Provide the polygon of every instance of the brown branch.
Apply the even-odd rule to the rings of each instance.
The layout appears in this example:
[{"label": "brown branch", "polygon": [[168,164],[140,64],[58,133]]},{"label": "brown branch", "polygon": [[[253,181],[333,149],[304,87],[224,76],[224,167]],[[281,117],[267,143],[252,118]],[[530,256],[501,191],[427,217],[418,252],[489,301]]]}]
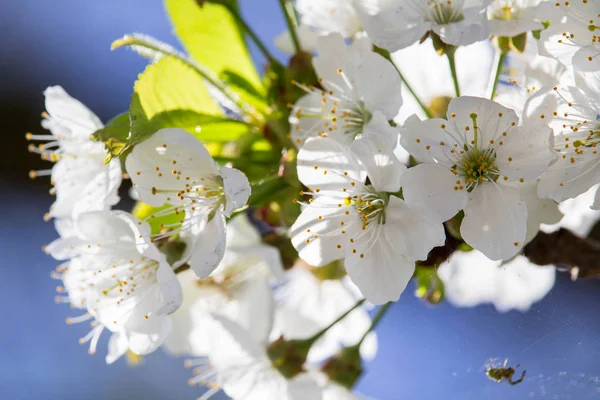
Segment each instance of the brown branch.
[{"label": "brown branch", "polygon": [[549,265],[564,266],[571,269],[574,278],[600,277],[600,242],[590,238],[584,239],[565,229],[561,228],[560,230],[549,234],[541,232],[524,248],[524,255],[533,263],[539,265]]}]

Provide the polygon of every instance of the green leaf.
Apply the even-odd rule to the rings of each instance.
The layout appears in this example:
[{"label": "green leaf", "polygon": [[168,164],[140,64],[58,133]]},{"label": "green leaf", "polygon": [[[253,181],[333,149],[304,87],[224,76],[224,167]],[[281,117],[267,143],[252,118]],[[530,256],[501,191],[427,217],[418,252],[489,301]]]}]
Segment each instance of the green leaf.
[{"label": "green leaf", "polygon": [[[252,94],[260,94],[260,98],[264,101],[265,91],[260,78],[250,56],[245,40],[244,33],[230,9],[237,10],[237,1],[233,0],[220,1],[221,5],[203,1],[201,6],[197,0],[165,0],[165,4],[176,33],[188,52],[194,60],[215,72],[220,79],[227,82],[247,101],[252,101],[248,98],[257,98]],[[232,75],[237,78],[231,80]]]},{"label": "green leaf", "polygon": [[167,111],[184,109],[195,111],[202,114],[215,115],[223,115],[222,111],[209,94],[200,75],[195,72],[192,68],[176,58],[168,56],[162,58],[154,64],[149,65],[136,82],[134,88],[135,93],[139,95],[140,105],[148,120],[152,119],[155,115]]},{"label": "green leaf", "polygon": [[130,122],[129,113],[123,113],[118,115],[108,122],[105,127],[93,133],[92,136],[93,140],[104,142],[108,155],[109,153],[108,161],[114,157],[120,154],[128,138],[130,130]]},{"label": "green leaf", "polygon": [[525,51],[526,44],[527,40],[527,33],[522,33],[522,34],[515,36],[511,38],[512,48],[516,51],[522,53]]},{"label": "green leaf", "polygon": [[186,130],[191,133],[203,142],[229,142],[237,139],[249,131],[249,126],[245,122],[212,115],[201,114],[191,110],[175,110],[156,114],[150,121],[152,128],[156,131],[163,128],[170,127],[178,127]]},{"label": "green leaf", "polygon": [[140,220],[146,220],[150,225],[152,235],[157,234],[166,227],[169,227],[173,229],[177,228],[183,220],[185,216],[184,212],[180,211],[179,214],[171,213],[165,216],[151,217],[154,215],[171,207],[170,205],[164,205],[160,207],[154,207],[140,201],[136,203],[136,204],[132,212],[133,215]]},{"label": "green leaf", "polygon": [[190,67],[178,59],[171,57],[163,57],[156,63],[148,66],[135,85],[130,107],[131,123],[131,135],[128,141],[128,146],[132,146],[142,141],[160,129],[170,127],[178,127],[187,130],[205,143],[221,143],[235,140],[248,132],[252,128],[244,122],[226,118],[221,108],[212,99],[206,91],[201,77]]},{"label": "green leaf", "polygon": [[[114,41],[111,45],[111,51],[123,47],[129,47],[140,55],[153,61],[157,61],[162,58],[169,56],[177,59],[191,68],[206,80],[206,82],[222,93],[226,99],[247,113],[252,110],[248,110],[243,100],[249,101],[249,98],[254,100],[256,105],[264,103],[263,96],[253,88],[241,77],[236,78],[235,74],[226,74],[225,79],[220,79],[216,74],[205,66],[198,63],[168,44],[165,43],[146,35],[135,33],[130,35],[126,35],[121,38]],[[246,89],[246,99],[242,99],[239,93],[233,92],[227,84],[231,81],[235,81],[233,85]],[[266,107],[266,103],[262,106]]]}]

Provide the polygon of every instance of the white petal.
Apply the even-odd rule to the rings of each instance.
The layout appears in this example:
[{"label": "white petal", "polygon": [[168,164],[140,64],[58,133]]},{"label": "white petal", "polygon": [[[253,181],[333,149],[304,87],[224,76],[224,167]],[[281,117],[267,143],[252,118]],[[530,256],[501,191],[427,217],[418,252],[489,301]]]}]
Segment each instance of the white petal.
[{"label": "white petal", "polygon": [[465,215],[461,227],[461,235],[467,243],[493,260],[506,260],[517,254],[524,244],[527,230],[527,207],[518,190],[511,187],[485,182],[474,189],[464,209]]},{"label": "white petal", "polygon": [[537,181],[533,181],[521,184],[515,184],[527,206],[528,215],[527,222],[527,236],[525,240],[525,244],[529,242],[536,236],[540,229],[540,224],[553,224],[557,223],[562,219],[563,215],[559,210],[558,205],[555,201],[548,199],[540,199],[537,192]]},{"label": "white petal", "polygon": [[221,212],[217,212],[210,221],[205,224],[203,228],[193,239],[193,246],[190,257],[190,266],[199,278],[204,279],[218,266],[224,255],[226,243],[226,239],[225,218]]},{"label": "white petal", "polygon": [[289,381],[287,390],[288,392],[288,400],[302,400],[311,399],[318,400],[322,399],[322,391],[315,380],[314,380],[307,374],[302,374],[294,378]]},{"label": "white petal", "polygon": [[397,115],[402,103],[401,89],[402,83],[401,79],[393,64],[378,54],[371,52],[366,54],[356,72],[355,81],[355,91],[361,94],[366,107],[370,112],[380,111],[389,121]]},{"label": "white petal", "polygon": [[404,257],[411,260],[425,260],[432,248],[444,245],[445,241],[445,232],[442,224],[431,219],[425,214],[421,214],[408,207],[404,201],[392,195],[386,210],[386,222],[384,225],[384,233],[387,240],[391,242],[395,251],[400,253]]},{"label": "white petal", "polygon": [[146,355],[152,353],[161,346],[171,332],[171,320],[167,317],[153,317],[155,318],[150,318],[143,330],[137,331],[130,329],[129,328],[127,336],[128,336],[129,350],[135,354],[140,355]]},{"label": "white petal", "polygon": [[592,156],[577,158],[576,162],[572,162],[569,157],[565,158],[561,156],[558,161],[549,168],[541,177],[538,187],[538,194],[543,198],[551,198],[559,202],[576,197],[585,192],[600,181],[600,158],[596,158]]},{"label": "white petal", "polygon": [[136,145],[126,160],[126,168],[140,197],[145,203],[155,206],[161,206],[166,203],[176,205],[182,202],[176,194],[186,188],[185,184],[186,180],[182,180],[181,176],[188,178],[193,182],[198,182],[206,177],[218,176],[214,161],[205,147],[192,135],[183,129],[175,128],[168,128],[160,130],[140,144]]},{"label": "white petal", "polygon": [[344,251],[343,248],[338,246],[342,241],[341,226],[342,222],[347,221],[349,217],[344,214],[344,209],[337,207],[337,205],[327,203],[324,198],[319,197],[304,209],[291,228],[292,243],[298,252],[300,257],[309,264],[315,266],[322,266],[327,264],[332,261],[343,258]]},{"label": "white petal", "polygon": [[473,120],[471,116],[475,113],[479,133],[478,137],[479,147],[484,149],[488,147],[491,140],[499,141],[503,132],[507,132],[516,125],[519,121],[518,117],[515,112],[491,100],[478,97],[462,96],[452,100],[449,105],[447,115],[448,123],[455,127],[458,132],[463,136],[467,138],[468,143],[474,140]]},{"label": "white petal", "polygon": [[[399,162],[393,152],[393,147],[384,141],[378,133],[366,131],[364,136],[360,139],[356,140],[350,145],[350,149],[359,159],[367,171],[368,176],[371,183],[376,190],[382,192],[397,192],[400,188],[402,175],[406,169],[405,165]],[[387,128],[397,132],[396,130],[388,125]]]},{"label": "white petal", "polygon": [[552,130],[544,123],[538,122],[522,125],[509,131],[502,145],[496,148],[496,164],[499,168],[500,174],[508,178],[509,181],[514,181],[522,179],[529,181],[537,178],[557,159],[557,155],[553,149],[554,142]]},{"label": "white petal", "polygon": [[422,121],[415,115],[407,119],[401,132],[401,136],[400,143],[410,154],[418,160],[424,162],[432,163],[436,161],[441,163],[449,168],[455,163],[454,157],[450,151],[456,148],[461,149],[463,144],[460,140],[462,135],[458,133],[454,125],[443,119],[439,118],[435,118]]},{"label": "white petal", "polygon": [[457,178],[452,172],[445,168],[435,164],[421,164],[409,169],[403,174],[402,184],[404,200],[408,206],[416,211],[433,219],[434,221],[443,222],[452,218],[459,211],[464,208],[467,200],[466,190],[454,190],[464,183],[456,183]]},{"label": "white petal", "polygon": [[320,137],[308,139],[298,154],[298,176],[301,182],[311,189],[318,189],[322,190],[331,189],[340,189],[349,185],[351,179],[363,184],[366,177],[366,172],[360,166],[356,158],[347,147],[339,143],[332,139]]},{"label": "white petal", "polygon": [[58,123],[69,130],[73,139],[82,140],[89,140],[89,136],[97,130],[102,128],[103,125],[96,115],[80,102],[72,97],[60,86],[47,87],[44,92],[46,109],[52,118]]},{"label": "white petal", "polygon": [[105,359],[107,364],[112,364],[127,352],[129,348],[129,344],[126,335],[122,333],[118,332],[112,334],[108,344],[108,353]]},{"label": "white petal", "polygon": [[476,20],[464,19],[463,21],[442,25],[434,25],[433,29],[440,37],[443,42],[455,46],[464,46],[472,44],[479,41],[485,40],[489,35],[489,29],[486,17],[482,15]]},{"label": "white petal", "polygon": [[220,171],[223,180],[226,202],[224,213],[226,217],[230,216],[232,212],[245,206],[251,193],[251,189],[247,177],[240,171],[234,168],[222,167]]},{"label": "white petal", "polygon": [[171,314],[179,308],[182,302],[183,298],[182,288],[176,275],[168,264],[165,262],[158,267],[157,276],[158,284],[163,296],[163,303],[160,308],[156,311],[157,315],[166,315]]},{"label": "white petal", "polygon": [[[374,304],[383,304],[390,301],[397,301],[412,277],[415,268],[414,262],[406,259],[397,253],[390,242],[382,240],[375,244],[371,250],[366,253],[357,253],[364,254],[364,258],[356,257],[348,257],[345,264],[348,274],[352,280],[357,286],[368,301]],[[357,252],[364,250],[357,246]]]},{"label": "white petal", "polygon": [[600,186],[596,191],[594,202],[590,208],[594,210],[600,210]]}]

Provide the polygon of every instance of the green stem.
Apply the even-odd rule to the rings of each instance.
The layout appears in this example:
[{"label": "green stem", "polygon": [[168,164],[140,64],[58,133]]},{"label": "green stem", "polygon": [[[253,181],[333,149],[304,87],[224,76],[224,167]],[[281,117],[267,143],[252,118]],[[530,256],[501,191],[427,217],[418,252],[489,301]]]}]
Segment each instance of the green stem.
[{"label": "green stem", "polygon": [[360,340],[355,346],[356,347],[360,347],[361,345],[368,335],[368,334],[374,330],[389,308],[392,304],[392,302],[388,302],[380,307],[377,312],[375,316],[373,317],[370,328],[367,330]]},{"label": "green stem", "polygon": [[494,75],[494,79],[492,85],[491,97],[489,97],[493,100],[495,96],[500,77],[502,73],[502,67],[506,59],[506,54],[500,50],[500,53],[497,61]]},{"label": "green stem", "polygon": [[357,308],[361,306],[365,301],[365,299],[361,299],[363,300],[358,301],[353,307],[344,313],[329,325],[308,339],[306,339],[307,342],[312,343],[316,342],[319,338],[320,338],[330,329],[345,318],[346,317],[353,311]]},{"label": "green stem", "polygon": [[397,65],[392,60],[390,52],[387,50],[374,46],[374,51],[382,56],[386,59],[393,65],[405,86],[417,102],[428,118],[433,118],[433,115],[431,111],[420,99],[407,81],[404,77],[401,71]]},{"label": "green stem", "polygon": [[298,24],[297,23],[295,12],[293,5],[289,0],[279,0],[280,5],[286,21],[290,35],[294,44],[295,49],[297,53],[301,51],[301,44],[298,36],[297,29]]},{"label": "green stem", "polygon": [[231,13],[236,19],[240,25],[256,45],[264,56],[268,59],[269,63],[274,66],[283,67],[279,61],[273,56],[252,28],[242,17],[239,12],[235,8],[231,7],[227,7]]},{"label": "green stem", "polygon": [[451,72],[454,85],[454,88],[456,97],[460,97],[460,90],[457,72],[455,58],[455,54],[456,48],[451,48],[453,49],[448,49],[445,54],[447,56]]}]

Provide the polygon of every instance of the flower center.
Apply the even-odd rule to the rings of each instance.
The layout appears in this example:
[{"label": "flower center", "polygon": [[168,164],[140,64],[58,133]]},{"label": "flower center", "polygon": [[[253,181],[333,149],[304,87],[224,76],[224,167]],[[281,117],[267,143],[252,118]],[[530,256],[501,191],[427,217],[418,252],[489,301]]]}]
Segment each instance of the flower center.
[{"label": "flower center", "polygon": [[381,224],[385,224],[386,220],[386,207],[389,201],[389,195],[382,193],[376,192],[371,185],[364,187],[368,192],[352,197],[347,197],[344,201],[344,205],[353,205],[355,209],[359,214],[362,221],[362,230],[365,230],[371,223]]},{"label": "flower center", "polygon": [[[464,145],[464,155],[458,164],[452,167],[452,172],[457,175],[463,178],[466,184],[467,191],[470,192],[481,183],[486,182],[495,182],[499,177],[499,170],[495,163],[496,159],[496,154],[494,146],[484,149],[480,149],[479,136],[479,127],[477,123],[477,114],[473,113],[469,115],[473,122],[473,140],[470,145],[466,143]],[[462,186],[460,186],[460,181],[456,181],[458,186],[454,190],[462,190]]]},{"label": "flower center", "polygon": [[491,18],[497,20],[503,20],[505,21],[518,19],[520,10],[515,2],[511,1],[507,1],[496,7],[492,14]]},{"label": "flower center", "polygon": [[488,150],[481,152],[471,149],[466,152],[461,162],[454,171],[466,181],[467,189],[469,192],[481,183],[485,181],[495,182],[499,176],[499,172],[498,168],[495,164],[496,157],[495,152]]},{"label": "flower center", "polygon": [[365,126],[371,121],[372,117],[371,113],[366,108],[363,101],[360,100],[352,104],[347,108],[341,111],[341,115],[340,117],[344,122],[342,126],[345,134],[354,137],[363,132]]},{"label": "flower center", "polygon": [[453,4],[452,0],[428,0],[427,3],[428,9],[427,14],[425,19],[429,21],[434,22],[439,25],[442,25],[459,22],[465,19],[460,7]]}]

